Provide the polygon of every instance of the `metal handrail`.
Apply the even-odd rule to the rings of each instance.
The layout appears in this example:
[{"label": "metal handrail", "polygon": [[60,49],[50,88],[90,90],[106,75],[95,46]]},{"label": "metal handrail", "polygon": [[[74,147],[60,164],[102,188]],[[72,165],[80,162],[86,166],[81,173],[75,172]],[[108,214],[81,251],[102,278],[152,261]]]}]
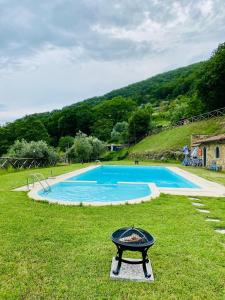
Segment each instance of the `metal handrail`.
[{"label": "metal handrail", "polygon": [[[51,191],[51,187],[48,182],[44,175],[41,173],[33,173],[35,174],[30,174],[27,178],[27,187],[29,191],[29,178],[32,178],[33,180],[33,186],[34,188],[34,183],[37,182],[41,185],[44,191],[45,192],[49,192]],[[43,184],[44,181],[45,183],[47,187],[47,189]]]}]

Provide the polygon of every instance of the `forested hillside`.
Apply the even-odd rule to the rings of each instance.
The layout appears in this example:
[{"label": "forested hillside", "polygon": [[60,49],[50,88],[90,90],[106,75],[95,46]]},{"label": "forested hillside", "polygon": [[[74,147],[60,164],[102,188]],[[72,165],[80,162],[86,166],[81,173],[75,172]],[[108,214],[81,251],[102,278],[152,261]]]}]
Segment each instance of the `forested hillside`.
[{"label": "forested hillside", "polygon": [[6,153],[9,146],[13,144],[16,139],[31,141],[43,140],[53,146],[58,146],[60,138],[67,136],[73,137],[80,131],[88,135],[93,135],[104,141],[110,141],[130,143],[135,143],[147,134],[150,134],[153,128],[166,125],[175,122],[184,117],[188,117],[206,111],[225,106],[225,44],[221,44],[208,61],[195,64],[157,75],[148,79],[111,92],[101,97],[96,97],[50,112],[30,115],[0,127],[0,155]]}]

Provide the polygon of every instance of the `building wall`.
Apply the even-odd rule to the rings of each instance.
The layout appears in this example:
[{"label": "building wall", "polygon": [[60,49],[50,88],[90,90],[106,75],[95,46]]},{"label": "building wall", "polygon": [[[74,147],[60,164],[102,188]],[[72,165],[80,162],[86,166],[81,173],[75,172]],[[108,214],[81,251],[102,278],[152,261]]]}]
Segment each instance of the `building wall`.
[{"label": "building wall", "polygon": [[[202,154],[203,152],[203,148],[206,147],[206,165],[207,167],[211,165],[213,163],[211,162],[216,162],[217,165],[222,166],[222,169],[225,170],[225,144],[219,143],[207,143],[209,144],[202,145],[200,146],[202,150]],[[219,158],[216,158],[216,147],[219,147],[220,153],[220,154]]]}]

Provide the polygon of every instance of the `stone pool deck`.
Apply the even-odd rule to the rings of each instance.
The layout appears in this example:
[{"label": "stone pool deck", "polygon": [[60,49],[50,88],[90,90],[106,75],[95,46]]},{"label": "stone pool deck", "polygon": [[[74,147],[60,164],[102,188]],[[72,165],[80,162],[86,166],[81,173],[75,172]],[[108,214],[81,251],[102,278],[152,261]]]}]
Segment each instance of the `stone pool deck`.
[{"label": "stone pool deck", "polygon": [[218,197],[225,197],[225,186],[222,185],[205,179],[177,167],[166,167],[175,173],[181,176],[199,186],[201,188],[159,188],[160,192],[168,194],[178,195],[197,196]]}]

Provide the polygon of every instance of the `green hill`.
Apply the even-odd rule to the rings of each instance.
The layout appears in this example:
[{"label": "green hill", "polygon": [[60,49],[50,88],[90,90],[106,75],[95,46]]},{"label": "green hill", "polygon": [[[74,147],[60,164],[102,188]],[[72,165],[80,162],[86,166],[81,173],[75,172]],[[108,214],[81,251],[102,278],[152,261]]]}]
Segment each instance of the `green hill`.
[{"label": "green hill", "polygon": [[[100,97],[94,97],[51,112],[39,113],[30,115],[0,127],[0,155],[6,153],[9,146],[13,144],[16,139],[26,138],[27,141],[36,140],[43,136],[45,140],[53,146],[57,146],[60,137],[68,135],[73,136],[80,131],[89,135],[93,135],[101,139],[106,141],[110,139],[113,126],[118,122],[127,121],[133,110],[149,102],[156,110],[162,102],[170,102],[178,96],[186,95],[191,96],[195,90],[196,79],[205,62],[201,62],[160,74],[147,79],[110,92]],[[35,134],[33,128],[38,124],[40,135]],[[157,120],[158,125],[163,125],[169,120]],[[30,124],[37,124],[34,126]]]},{"label": "green hill", "polygon": [[[29,115],[0,127],[0,155],[7,153],[8,148],[13,144],[16,139],[20,140],[25,138],[28,142],[42,139],[51,145],[57,147],[61,137],[70,136],[74,137],[80,131],[88,135],[92,135],[106,142],[112,142],[111,134],[116,124],[120,122],[128,122],[130,126],[128,130],[129,140],[130,143],[139,139],[149,132],[148,126],[145,124],[136,131],[137,127],[131,125],[133,117],[137,118],[138,113],[145,110],[151,118],[152,129],[160,128],[169,124],[174,124],[181,119],[190,117],[205,112],[224,107],[225,105],[225,90],[224,85],[225,71],[225,43],[220,44],[209,60],[173,70],[151,77],[147,79],[110,92],[102,96],[91,98],[51,112]],[[215,124],[211,124],[209,120],[209,123],[192,124],[186,127],[179,128],[150,137],[135,146],[133,151],[157,151],[160,149],[178,149],[184,144],[188,143],[191,133],[215,133],[218,128],[214,128]],[[136,120],[138,127],[143,121],[142,116],[139,121]],[[136,128],[132,134],[132,128]]]},{"label": "green hill", "polygon": [[114,90],[108,93],[101,97],[98,97],[87,100],[93,103],[97,103],[101,100],[106,99],[111,99],[118,96],[129,97],[135,98],[140,104],[149,102],[152,104],[158,105],[161,101],[166,100],[168,101],[175,98],[179,95],[190,94],[195,87],[195,83],[194,80],[196,79],[198,72],[200,72],[201,68],[204,64],[204,62],[201,62],[193,64],[173,70],[159,74],[144,80],[134,83],[122,88]]},{"label": "green hill", "polygon": [[159,151],[172,150],[176,151],[181,149],[185,144],[190,145],[190,139],[192,134],[216,134],[225,133],[225,116],[220,117],[198,122],[192,123],[163,131],[157,134],[152,135],[142,140],[138,143],[131,149],[130,153],[134,153],[148,151],[155,151],[155,152]]}]

